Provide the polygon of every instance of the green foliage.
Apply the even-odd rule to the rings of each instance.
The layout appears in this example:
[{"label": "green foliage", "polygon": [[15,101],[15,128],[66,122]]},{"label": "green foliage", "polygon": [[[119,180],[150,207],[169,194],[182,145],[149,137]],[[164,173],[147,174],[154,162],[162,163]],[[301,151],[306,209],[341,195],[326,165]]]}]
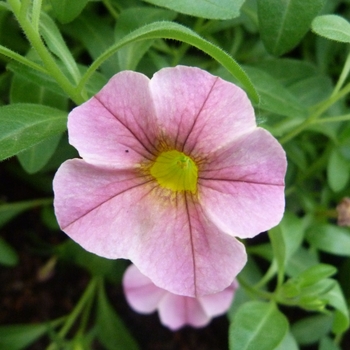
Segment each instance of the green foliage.
[{"label": "green foliage", "polygon": [[126,36],[116,44],[111,46],[94,61],[81,80],[80,85],[83,86],[97,68],[117,52],[121,48],[131,43],[142,40],[162,38],[179,40],[183,42],[191,45],[201,50],[215,59],[235,77],[244,87],[254,102],[259,103],[259,97],[254,86],[242,68],[238,65],[236,61],[221,49],[201,37],[193,31],[179,24],[165,21],[148,24],[135,30]]},{"label": "green foliage", "polygon": [[279,346],[274,349],[275,350],[297,350],[299,349],[296,341],[292,334],[290,332],[286,334],[286,335],[282,341],[279,345]]},{"label": "green foliage", "polygon": [[307,345],[312,344],[320,340],[326,334],[330,331],[332,323],[332,316],[320,314],[318,315],[310,316],[299,321],[293,324],[291,328],[292,333],[300,345]]},{"label": "green foliage", "polygon": [[0,326],[0,348],[8,350],[18,350],[27,348],[28,346],[47,332],[49,326],[44,324],[31,325],[18,325]]},{"label": "green foliage", "polygon": [[317,34],[328,39],[346,43],[350,43],[350,23],[345,19],[340,16],[336,15],[323,15],[315,18],[312,23],[312,30]]},{"label": "green foliage", "polygon": [[90,0],[76,0],[72,1],[68,0],[50,0],[54,13],[58,20],[63,23],[67,23],[70,22],[78,16],[84,8],[88,2]]},{"label": "green foliage", "polygon": [[288,331],[288,322],[284,315],[277,309],[275,303],[266,303],[258,301],[251,301],[240,307],[234,317],[229,330],[229,346],[230,350],[251,350],[255,349],[268,350],[275,349],[284,339]]},{"label": "green foliage", "polygon": [[[68,97],[56,81],[51,77],[44,72],[37,70],[31,69],[29,66],[21,64],[15,61],[13,61],[7,65],[7,68],[18,76],[22,78],[22,81],[26,81],[34,84],[40,87],[39,92],[36,96],[42,96],[41,89],[48,90],[54,93],[63,97]],[[35,94],[35,91],[31,91],[31,89],[28,89],[23,91],[30,95]],[[26,94],[23,92],[22,96]],[[17,92],[13,93],[17,95]]]},{"label": "green foliage", "polygon": [[[77,65],[71,53],[65,43],[62,37],[58,28],[53,20],[45,13],[45,12],[41,13],[41,18],[40,25],[41,33],[45,41],[51,52],[61,59],[62,62],[70,74],[72,79],[75,83],[79,82],[80,77],[80,73]],[[72,3],[79,3],[79,1],[75,2],[69,2]],[[65,3],[65,0],[59,3]]]},{"label": "green foliage", "polygon": [[23,168],[30,174],[37,172],[43,168],[48,162],[54,153],[58,145],[62,135],[56,135],[52,137],[45,139],[39,143],[25,150],[17,155],[19,161]]},{"label": "green foliage", "polygon": [[0,137],[0,159],[5,159],[18,153],[46,139],[62,132],[66,129],[66,122],[67,114],[59,110],[47,106],[32,104],[14,104],[6,106],[0,107],[0,125],[2,131]]},{"label": "green foliage", "polygon": [[258,14],[262,40],[265,46],[270,53],[277,56],[281,55],[291,50],[299,43],[310,27],[311,23],[314,18],[320,11],[323,7],[326,1],[324,0],[315,0],[311,1],[295,0],[282,1],[278,0],[258,0]]},{"label": "green foliage", "polygon": [[327,167],[328,183],[331,189],[336,192],[340,192],[341,190],[345,189],[350,177],[350,164],[347,159],[344,158],[337,148],[334,148],[331,153],[329,159],[328,165]]},{"label": "green foliage", "polygon": [[[156,21],[169,21],[175,19],[176,13],[171,11],[149,8],[139,7],[137,8],[131,8],[122,12],[116,25],[114,34],[117,41],[125,36],[142,25],[149,24]],[[135,42],[122,48],[118,52],[119,65],[121,70],[134,70],[144,55],[150,48],[154,42],[154,40],[146,40],[139,42]],[[142,22],[140,24],[140,18],[142,18]]]},{"label": "green foliage", "polygon": [[333,340],[328,337],[323,337],[320,342],[320,345],[319,350],[340,350],[340,348]]},{"label": "green foliage", "polygon": [[[244,66],[244,69],[254,85],[260,97],[260,102],[259,107],[269,112],[275,113],[281,116],[293,117],[298,118],[306,116],[306,111],[295,96],[285,87],[279,82],[267,73],[257,68],[248,66]],[[227,80],[233,80],[226,72],[220,71],[220,75]]]},{"label": "green foliage", "polygon": [[18,264],[19,260],[18,255],[14,249],[3,239],[0,236],[0,264],[10,266],[14,266]]},{"label": "green foliage", "polygon": [[143,0],[152,4],[170,9],[171,10],[193,16],[206,18],[213,19],[219,19],[223,20],[238,17],[241,7],[245,0],[226,0],[214,1],[210,2],[205,0],[190,1],[182,0],[173,1],[161,0]]},{"label": "green foliage", "polygon": [[306,238],[311,245],[316,248],[325,252],[337,255],[344,256],[350,256],[350,233],[348,229],[329,224],[317,225],[310,228],[307,233]]},{"label": "green foliage", "polygon": [[[138,345],[125,325],[123,311],[116,313],[109,290],[121,290],[121,281],[128,262],[121,260],[109,260],[89,253],[70,240],[63,241],[52,207],[52,178],[63,160],[80,156],[67,140],[67,115],[72,109],[97,93],[113,75],[122,70],[136,70],[150,77],[159,69],[180,64],[199,67],[241,86],[252,100],[259,126],[271,132],[285,148],[288,165],[286,181],[286,208],[283,220],[266,234],[245,242],[249,261],[238,277],[239,287],[228,312],[230,349],[295,350],[310,346],[323,350],[341,350],[342,340],[349,335],[349,312],[350,228],[338,226],[336,206],[349,194],[350,161],[349,92],[350,56],[347,45],[350,41],[350,1],[300,0],[224,0],[220,1],[112,0],[95,1],[91,0],[0,0],[0,143],[1,177],[0,227],[4,232],[0,238],[0,269],[21,269],[21,247],[14,249],[8,234],[19,234],[7,223],[21,220],[20,214],[27,211],[31,241],[24,246],[29,253],[48,255],[49,269],[54,274],[56,268],[63,271],[75,264],[90,281],[70,311],[59,319],[47,323],[0,326],[0,349],[24,349],[44,335],[50,340],[47,349],[92,349],[97,342],[106,349],[139,349]],[[50,197],[41,199],[43,192]]]},{"label": "green foliage", "polygon": [[4,226],[5,224],[21,213],[27,210],[37,206],[40,205],[46,205],[52,203],[51,199],[40,199],[36,200],[28,201],[24,201],[13,203],[1,203],[0,206],[0,227]]},{"label": "green foliage", "polygon": [[[67,26],[67,30],[77,39],[82,43],[85,49],[94,60],[98,58],[103,52],[107,50],[115,43],[114,36],[114,29],[110,23],[105,23],[94,13],[89,11],[85,16],[80,16],[73,22]],[[112,55],[111,59],[104,61],[101,70],[104,75],[109,78],[120,70],[117,57]]]},{"label": "green foliage", "polygon": [[105,293],[103,286],[101,284],[98,295],[97,314],[97,337],[107,350],[136,350],[140,348],[135,341],[129,333],[118,316],[115,312],[113,306],[109,302]]}]

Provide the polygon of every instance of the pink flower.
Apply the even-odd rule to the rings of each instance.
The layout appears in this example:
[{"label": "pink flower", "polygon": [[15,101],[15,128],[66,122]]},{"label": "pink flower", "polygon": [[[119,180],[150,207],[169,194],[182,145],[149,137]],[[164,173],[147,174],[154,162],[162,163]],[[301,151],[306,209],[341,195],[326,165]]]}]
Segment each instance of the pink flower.
[{"label": "pink flower", "polygon": [[147,277],[140,272],[135,265],[130,265],[126,271],[123,278],[123,287],[126,298],[130,306],[139,313],[148,314],[158,310],[161,323],[172,330],[176,330],[187,325],[195,327],[203,327],[209,324],[210,320],[214,317],[224,314],[229,308],[232,302],[235,292],[239,285],[236,280],[228,287],[222,291],[214,294],[202,296],[197,298],[173,294],[164,289],[158,287]]},{"label": "pink flower", "polygon": [[82,159],[69,160],[62,164],[54,178],[55,208],[58,224],[69,236],[87,250],[107,258],[128,258],[156,285],[173,293],[192,297],[216,293],[228,287],[246,263],[246,254],[243,244],[234,237],[249,238],[278,224],[284,212],[284,177],[286,169],[285,153],[277,141],[264,129],[257,127],[252,106],[245,93],[239,87],[197,68],[179,66],[160,70],[150,79],[139,73],[127,71],[116,74],[98,94],[71,112],[68,119],[69,140],[78,150]]}]

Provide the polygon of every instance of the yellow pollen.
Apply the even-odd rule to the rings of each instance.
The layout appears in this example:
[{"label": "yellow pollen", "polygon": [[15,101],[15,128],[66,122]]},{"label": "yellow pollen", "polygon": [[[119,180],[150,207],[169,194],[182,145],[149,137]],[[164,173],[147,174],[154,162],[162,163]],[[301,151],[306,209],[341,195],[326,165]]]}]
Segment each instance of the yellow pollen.
[{"label": "yellow pollen", "polygon": [[175,191],[190,191],[194,194],[197,189],[198,169],[196,163],[188,156],[183,153],[176,150],[163,152],[159,155],[150,169],[151,174],[158,182],[160,186]]}]

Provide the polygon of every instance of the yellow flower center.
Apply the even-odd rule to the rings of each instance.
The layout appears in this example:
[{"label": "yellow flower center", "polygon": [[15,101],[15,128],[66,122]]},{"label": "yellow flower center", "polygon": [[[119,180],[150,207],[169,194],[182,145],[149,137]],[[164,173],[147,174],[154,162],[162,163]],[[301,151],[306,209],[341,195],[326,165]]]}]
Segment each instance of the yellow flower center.
[{"label": "yellow flower center", "polygon": [[163,152],[159,155],[150,169],[151,174],[158,182],[160,186],[175,191],[190,191],[194,194],[197,189],[198,169],[196,163],[188,156],[183,153],[176,150]]}]

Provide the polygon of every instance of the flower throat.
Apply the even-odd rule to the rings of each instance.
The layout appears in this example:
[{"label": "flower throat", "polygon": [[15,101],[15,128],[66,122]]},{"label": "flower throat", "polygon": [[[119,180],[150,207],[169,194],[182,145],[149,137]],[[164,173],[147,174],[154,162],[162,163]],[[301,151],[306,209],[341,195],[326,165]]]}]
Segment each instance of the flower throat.
[{"label": "flower throat", "polygon": [[198,169],[196,163],[188,156],[183,153],[176,150],[163,152],[159,155],[150,169],[151,174],[158,182],[160,186],[175,191],[190,191],[194,194],[197,189]]}]

